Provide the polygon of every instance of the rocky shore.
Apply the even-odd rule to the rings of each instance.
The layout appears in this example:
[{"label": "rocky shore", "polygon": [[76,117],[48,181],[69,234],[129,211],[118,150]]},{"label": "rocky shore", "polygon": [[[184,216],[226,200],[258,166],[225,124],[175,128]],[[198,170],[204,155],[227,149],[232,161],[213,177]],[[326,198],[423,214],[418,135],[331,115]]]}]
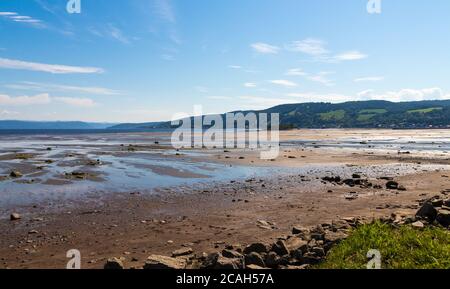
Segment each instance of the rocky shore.
[{"label": "rocky shore", "polygon": [[[132,266],[133,269],[141,268],[146,269],[309,269],[325,260],[328,252],[337,244],[348,237],[354,229],[363,224],[376,221],[375,219],[361,218],[344,218],[339,220],[309,228],[294,226],[288,235],[279,237],[277,241],[273,243],[256,242],[245,246],[228,243],[222,251],[210,253],[194,253],[192,248],[186,247],[173,251],[171,256],[155,255],[150,255],[142,266]],[[402,225],[409,225],[418,230],[422,229],[428,226],[436,226],[450,229],[450,190],[444,190],[440,194],[428,199],[419,200],[420,208],[415,215],[403,216],[394,214],[378,220],[394,227]],[[122,258],[111,258],[104,264],[104,269],[125,269]],[[338,178],[328,179],[329,181],[340,182]],[[393,181],[389,179],[387,186],[391,185]],[[359,180],[360,176],[354,175],[355,179]]]}]

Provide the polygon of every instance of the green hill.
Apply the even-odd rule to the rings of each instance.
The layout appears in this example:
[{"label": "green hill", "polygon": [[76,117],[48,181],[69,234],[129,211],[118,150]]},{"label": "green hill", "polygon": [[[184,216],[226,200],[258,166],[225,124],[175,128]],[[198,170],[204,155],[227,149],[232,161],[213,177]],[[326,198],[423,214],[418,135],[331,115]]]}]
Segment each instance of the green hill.
[{"label": "green hill", "polygon": [[[249,112],[280,113],[280,126],[282,129],[291,128],[450,128],[450,100],[435,101],[400,102],[376,101],[360,101],[340,103],[307,103],[279,105],[265,110],[257,111],[242,111],[244,114]],[[115,126],[111,129],[121,129],[170,128],[170,122],[130,124]]]}]

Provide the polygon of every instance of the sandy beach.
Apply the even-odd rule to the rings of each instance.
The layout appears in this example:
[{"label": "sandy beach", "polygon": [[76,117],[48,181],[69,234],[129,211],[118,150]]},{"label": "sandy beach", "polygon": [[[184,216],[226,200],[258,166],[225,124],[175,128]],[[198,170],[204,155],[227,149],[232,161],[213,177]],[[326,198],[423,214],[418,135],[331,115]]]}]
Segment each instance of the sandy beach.
[{"label": "sandy beach", "polygon": [[[449,130],[302,130],[284,131],[280,133],[280,156],[275,160],[261,160],[258,151],[241,149],[201,149],[175,150],[170,145],[170,133],[152,133],[73,135],[5,135],[0,141],[0,229],[3,233],[0,238],[0,268],[65,268],[67,261],[66,252],[72,248],[81,251],[83,268],[101,268],[109,257],[122,257],[126,266],[140,268],[150,254],[168,255],[175,250],[188,246],[198,254],[220,250],[227,244],[246,245],[257,241],[272,242],[281,236],[288,234],[294,225],[308,227],[350,217],[359,217],[369,220],[394,214],[406,216],[415,214],[420,200],[450,192],[450,158],[448,153],[450,134]],[[356,174],[364,182],[350,185],[331,182],[326,178],[339,176],[343,180],[353,178]],[[401,190],[386,189],[387,179],[393,179],[401,185]],[[20,213],[20,220],[10,222],[10,213]]]}]

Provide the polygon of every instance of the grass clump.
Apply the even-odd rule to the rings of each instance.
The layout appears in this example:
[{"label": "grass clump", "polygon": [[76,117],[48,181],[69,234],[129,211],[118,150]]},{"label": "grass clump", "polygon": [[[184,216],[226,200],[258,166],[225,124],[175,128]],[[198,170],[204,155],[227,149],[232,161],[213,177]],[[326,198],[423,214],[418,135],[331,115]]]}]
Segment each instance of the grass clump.
[{"label": "grass clump", "polygon": [[396,228],[388,224],[380,222],[373,222],[375,223],[361,226],[354,230],[348,238],[331,249],[325,261],[317,267],[325,269],[363,269],[367,268],[367,252],[372,249],[380,250],[381,255],[381,269],[450,269],[450,231],[437,227],[427,227],[423,229],[417,229],[407,225]]}]

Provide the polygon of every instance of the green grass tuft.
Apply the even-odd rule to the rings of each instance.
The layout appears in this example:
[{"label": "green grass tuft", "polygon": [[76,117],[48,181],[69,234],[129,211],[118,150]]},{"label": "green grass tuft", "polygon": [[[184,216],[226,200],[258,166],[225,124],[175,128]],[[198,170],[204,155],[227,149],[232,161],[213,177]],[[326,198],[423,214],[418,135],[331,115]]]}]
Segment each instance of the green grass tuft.
[{"label": "green grass tuft", "polygon": [[369,250],[374,249],[379,250],[381,254],[382,269],[450,269],[450,232],[442,228],[434,227],[428,227],[424,229],[415,229],[408,225],[401,226],[400,228],[394,228],[390,225],[379,222],[361,226],[352,232],[348,239],[345,240],[330,250],[326,260],[317,267],[325,269],[365,269],[368,261],[366,255]]}]

